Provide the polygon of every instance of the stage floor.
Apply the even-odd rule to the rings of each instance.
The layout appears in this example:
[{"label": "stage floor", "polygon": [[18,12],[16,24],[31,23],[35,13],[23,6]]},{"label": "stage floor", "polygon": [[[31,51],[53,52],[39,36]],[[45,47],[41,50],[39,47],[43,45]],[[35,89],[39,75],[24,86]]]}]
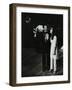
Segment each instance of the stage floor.
[{"label": "stage floor", "polygon": [[36,51],[34,48],[25,48],[23,49],[22,58],[22,77],[26,77],[39,76],[44,76],[57,75],[63,75],[63,57],[61,57],[64,56],[60,54],[62,54],[61,51],[59,56],[62,56],[58,59],[57,62],[57,70],[55,74],[54,74],[50,72],[48,71],[50,70],[46,70],[44,73],[42,70],[42,54],[37,52]]}]

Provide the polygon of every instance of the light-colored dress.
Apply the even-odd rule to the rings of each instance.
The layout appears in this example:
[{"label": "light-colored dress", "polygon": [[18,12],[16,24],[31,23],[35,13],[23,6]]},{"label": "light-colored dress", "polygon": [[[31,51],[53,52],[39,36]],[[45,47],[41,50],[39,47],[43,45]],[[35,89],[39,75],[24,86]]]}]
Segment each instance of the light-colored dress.
[{"label": "light-colored dress", "polygon": [[53,39],[49,40],[51,41],[51,44],[50,55],[56,55],[57,54],[56,49],[57,51],[57,45],[56,47],[57,43],[57,37],[55,36],[54,35]]},{"label": "light-colored dress", "polygon": [[57,54],[57,37],[55,35],[52,40],[51,38],[50,40],[51,44],[50,53],[50,69],[54,69],[55,72],[56,70],[56,66]]}]

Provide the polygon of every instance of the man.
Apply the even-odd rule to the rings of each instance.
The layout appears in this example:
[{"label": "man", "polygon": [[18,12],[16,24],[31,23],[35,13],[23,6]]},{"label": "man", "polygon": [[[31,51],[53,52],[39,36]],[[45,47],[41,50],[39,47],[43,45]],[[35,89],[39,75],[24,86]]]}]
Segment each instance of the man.
[{"label": "man", "polygon": [[33,31],[35,40],[37,43],[37,50],[40,52],[42,52],[43,45],[42,47],[43,43],[42,45],[43,41],[43,25],[39,25],[35,28],[34,29]]},{"label": "man", "polygon": [[50,43],[48,31],[47,25],[44,25],[44,28],[43,25],[39,25],[35,28],[34,29],[33,34],[34,32],[34,38],[36,38],[39,46],[38,47],[39,52],[42,54],[42,71],[44,72],[48,70],[50,65],[50,54],[49,56],[50,52]]},{"label": "man", "polygon": [[34,32],[34,37],[36,37],[37,33],[37,32],[41,32],[39,33],[43,32],[43,25],[38,25],[35,29],[34,27],[33,34]]},{"label": "man", "polygon": [[42,62],[43,64],[42,63],[43,67],[43,71],[48,71],[50,67],[50,42],[48,30],[47,25],[44,25],[44,29],[43,38],[43,53],[42,57],[43,57]]}]

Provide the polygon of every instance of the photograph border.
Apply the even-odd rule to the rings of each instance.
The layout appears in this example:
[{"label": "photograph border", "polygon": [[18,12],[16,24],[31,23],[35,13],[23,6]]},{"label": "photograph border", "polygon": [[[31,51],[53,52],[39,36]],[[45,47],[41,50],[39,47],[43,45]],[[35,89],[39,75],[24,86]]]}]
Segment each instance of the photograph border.
[{"label": "photograph border", "polygon": [[[9,34],[10,32],[9,36],[10,34],[9,38],[10,37],[9,41],[10,43],[9,51],[10,49],[9,53],[10,51],[9,59],[10,57],[9,65],[10,69],[9,70],[9,84],[12,86],[25,86],[38,85],[53,84],[68,83],[70,82],[70,7],[64,6],[55,6],[45,5],[41,5],[27,4],[22,4],[13,3],[12,5],[11,3],[9,7],[10,17],[9,21],[10,20],[9,22],[10,26],[9,25],[10,30]],[[25,7],[40,8],[48,8],[52,9],[50,8],[55,9],[63,9],[68,10],[68,81],[60,81],[46,82],[31,83],[21,83],[17,84],[16,81],[16,7]]]}]

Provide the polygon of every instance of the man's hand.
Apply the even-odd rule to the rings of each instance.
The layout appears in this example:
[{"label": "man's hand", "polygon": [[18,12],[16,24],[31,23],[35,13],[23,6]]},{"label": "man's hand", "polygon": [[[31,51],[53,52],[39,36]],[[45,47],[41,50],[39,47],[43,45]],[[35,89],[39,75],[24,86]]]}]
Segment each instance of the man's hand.
[{"label": "man's hand", "polygon": [[37,34],[35,27],[33,33],[34,33],[34,37],[36,37],[36,32]]}]

